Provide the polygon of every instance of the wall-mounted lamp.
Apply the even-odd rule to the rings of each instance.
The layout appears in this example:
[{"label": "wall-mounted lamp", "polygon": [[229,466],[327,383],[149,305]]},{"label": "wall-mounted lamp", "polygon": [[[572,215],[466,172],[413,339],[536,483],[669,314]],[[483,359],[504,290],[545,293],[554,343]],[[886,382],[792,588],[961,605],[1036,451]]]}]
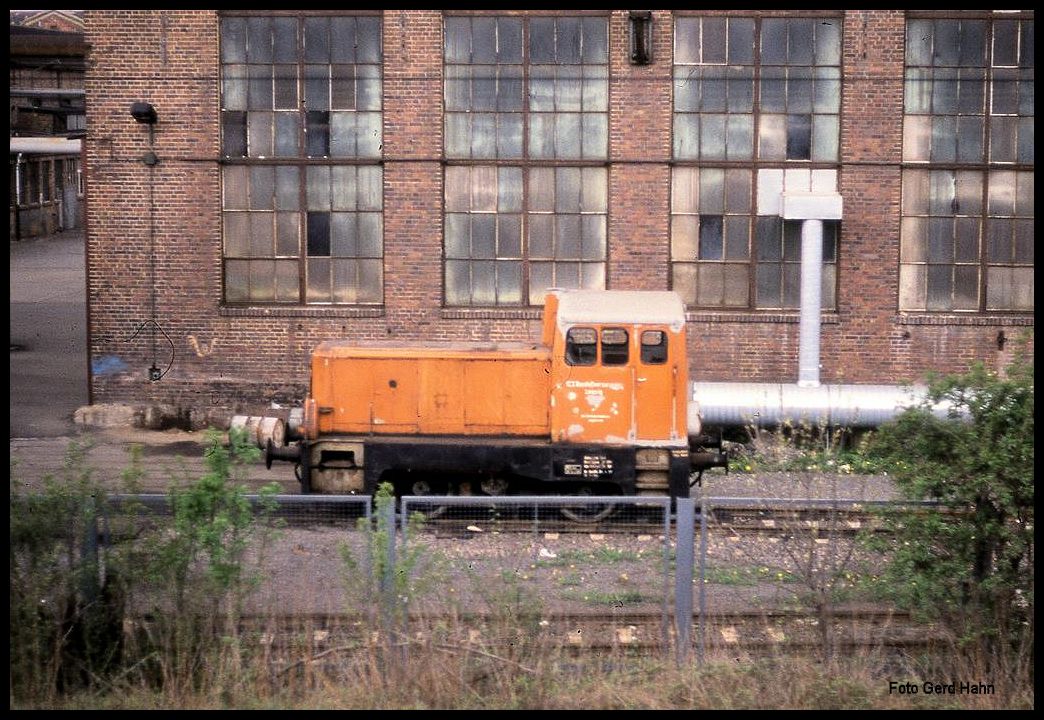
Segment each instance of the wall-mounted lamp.
[{"label": "wall-mounted lamp", "polygon": [[155,166],[158,162],[158,158],[153,149],[154,140],[153,131],[153,127],[157,121],[157,114],[153,105],[146,102],[136,102],[131,105],[130,113],[134,120],[148,126],[149,140],[149,150],[142,157],[142,162],[149,166]]},{"label": "wall-mounted lamp", "polygon": [[630,63],[637,65],[646,65],[651,63],[653,59],[652,42],[652,12],[631,10],[629,14],[630,34]]},{"label": "wall-mounted lamp", "polygon": [[150,103],[144,102],[134,102],[130,109],[130,114],[137,122],[151,125],[157,122],[157,114],[155,109]]}]

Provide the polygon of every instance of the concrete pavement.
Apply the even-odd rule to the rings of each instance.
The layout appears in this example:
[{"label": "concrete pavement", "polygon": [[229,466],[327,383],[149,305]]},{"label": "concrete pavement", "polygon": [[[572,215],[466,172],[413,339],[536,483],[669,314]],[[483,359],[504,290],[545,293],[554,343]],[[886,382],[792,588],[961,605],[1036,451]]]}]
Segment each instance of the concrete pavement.
[{"label": "concrete pavement", "polygon": [[88,401],[87,369],[84,236],[82,231],[68,231],[58,234],[10,244],[10,437],[59,437],[74,433],[73,412]]},{"label": "concrete pavement", "polygon": [[[75,474],[89,469],[93,476],[114,491],[120,489],[120,473],[129,463],[129,449],[133,444],[142,447],[145,492],[164,492],[171,483],[196,478],[202,471],[204,433],[175,431],[152,432],[127,426],[98,429],[85,428],[73,421],[74,412],[88,402],[88,381],[84,236],[82,231],[70,231],[10,244],[10,455],[15,464],[13,475],[16,482],[36,487],[46,475],[62,478],[72,443],[85,447],[84,462],[71,470]],[[280,482],[287,493],[299,490],[291,466],[281,462],[268,472],[260,461],[248,468],[243,479],[252,488],[271,481]]]}]

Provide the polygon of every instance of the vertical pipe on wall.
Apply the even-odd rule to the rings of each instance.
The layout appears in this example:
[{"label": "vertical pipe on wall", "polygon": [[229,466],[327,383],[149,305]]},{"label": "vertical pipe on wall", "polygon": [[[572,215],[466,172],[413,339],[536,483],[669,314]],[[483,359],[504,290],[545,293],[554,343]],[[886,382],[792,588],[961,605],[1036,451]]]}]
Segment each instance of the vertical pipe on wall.
[{"label": "vertical pipe on wall", "polygon": [[820,383],[820,353],[823,221],[818,219],[805,219],[802,224],[799,345],[799,370],[798,385],[802,387],[818,387]]}]

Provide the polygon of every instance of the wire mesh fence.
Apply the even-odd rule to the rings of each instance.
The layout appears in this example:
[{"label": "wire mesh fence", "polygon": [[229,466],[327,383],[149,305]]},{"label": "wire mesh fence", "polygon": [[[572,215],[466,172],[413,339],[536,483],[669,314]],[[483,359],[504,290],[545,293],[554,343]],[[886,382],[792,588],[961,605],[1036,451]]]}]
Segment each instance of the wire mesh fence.
[{"label": "wire mesh fence", "polygon": [[[839,644],[858,630],[837,625],[851,608],[875,602],[863,581],[873,576],[883,559],[862,544],[861,535],[871,531],[858,499],[775,503],[763,498],[703,498],[697,502],[663,497],[431,497],[377,498],[366,496],[276,496],[266,505],[259,496],[246,496],[252,512],[264,515],[263,531],[250,535],[237,560],[245,574],[236,605],[237,617],[260,619],[259,643],[285,618],[312,618],[316,636],[332,644],[330,618],[340,618],[339,635],[377,633],[407,645],[451,626],[470,642],[488,639],[511,643],[521,636],[569,648],[658,648],[684,662],[719,647],[729,652],[795,641],[801,629],[804,643]],[[167,495],[112,496],[98,514],[97,530],[87,528],[82,553],[102,560],[146,552],[177,532]],[[146,616],[173,606],[169,576],[139,576],[139,588],[126,607],[128,615]],[[796,629],[792,618],[805,618],[806,627]],[[188,592],[207,593],[203,583]]]},{"label": "wire mesh fence", "polygon": [[463,613],[478,620],[516,615],[538,631],[568,645],[587,646],[668,644],[673,601],[671,593],[672,545],[669,498],[602,496],[572,497],[406,497],[401,500],[400,527],[404,553],[412,560],[428,558],[427,591],[409,596],[410,616],[414,618]]},{"label": "wire mesh fence", "polygon": [[852,645],[906,643],[903,615],[883,602],[878,577],[887,560],[887,553],[871,548],[866,538],[883,530],[880,511],[896,507],[896,503],[850,498],[706,497],[699,499],[706,521],[706,559],[697,566],[699,593],[704,603],[701,630],[708,648],[720,648],[733,655],[746,652],[761,654],[774,648],[802,646],[829,655]]}]

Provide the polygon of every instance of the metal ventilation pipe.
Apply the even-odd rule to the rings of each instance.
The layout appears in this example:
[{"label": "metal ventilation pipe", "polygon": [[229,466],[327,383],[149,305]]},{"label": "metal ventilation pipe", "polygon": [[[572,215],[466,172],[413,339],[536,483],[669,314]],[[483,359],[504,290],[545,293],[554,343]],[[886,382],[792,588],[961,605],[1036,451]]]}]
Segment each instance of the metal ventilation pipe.
[{"label": "metal ventilation pipe", "polygon": [[819,219],[804,219],[802,223],[799,337],[799,368],[798,385],[802,387],[818,387],[820,383],[820,343],[821,321],[822,265],[823,221]]},{"label": "metal ventilation pipe", "polygon": [[[689,409],[689,427],[700,427],[696,423],[701,420],[703,425],[730,426],[775,426],[787,422],[823,426],[857,428],[878,426],[896,417],[907,408],[922,403],[927,396],[927,386],[865,385],[825,385],[810,387],[791,384],[762,383],[693,382]],[[961,415],[948,401],[933,405],[933,413],[940,418]]]}]

